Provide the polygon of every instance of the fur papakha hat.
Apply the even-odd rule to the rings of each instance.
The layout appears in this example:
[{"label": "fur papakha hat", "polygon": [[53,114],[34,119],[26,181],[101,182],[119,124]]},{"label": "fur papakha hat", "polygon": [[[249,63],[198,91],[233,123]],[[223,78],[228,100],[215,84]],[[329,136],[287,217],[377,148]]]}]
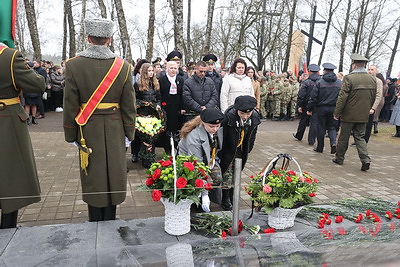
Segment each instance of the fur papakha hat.
[{"label": "fur papakha hat", "polygon": [[84,23],[85,25],[85,29],[86,35],[90,36],[106,38],[111,38],[113,35],[114,29],[113,31],[114,26],[114,22],[110,20],[101,18],[97,18],[99,19],[85,19]]}]

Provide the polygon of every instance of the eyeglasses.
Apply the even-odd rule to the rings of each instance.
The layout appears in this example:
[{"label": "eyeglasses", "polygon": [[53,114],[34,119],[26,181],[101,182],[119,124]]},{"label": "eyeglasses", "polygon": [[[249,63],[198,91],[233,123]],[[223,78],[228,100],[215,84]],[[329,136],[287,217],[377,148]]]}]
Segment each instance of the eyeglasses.
[{"label": "eyeglasses", "polygon": [[198,72],[202,73],[206,73],[207,71],[206,70],[202,71],[198,70]]}]

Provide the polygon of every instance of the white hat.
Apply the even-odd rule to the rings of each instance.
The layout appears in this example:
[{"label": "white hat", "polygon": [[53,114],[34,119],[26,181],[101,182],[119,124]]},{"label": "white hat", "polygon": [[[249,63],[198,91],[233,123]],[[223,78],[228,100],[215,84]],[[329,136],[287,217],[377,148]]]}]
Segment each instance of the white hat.
[{"label": "white hat", "polygon": [[114,22],[110,20],[101,18],[99,19],[85,19],[84,23],[85,25],[85,29],[86,35],[97,37],[110,38],[114,35],[113,34]]}]

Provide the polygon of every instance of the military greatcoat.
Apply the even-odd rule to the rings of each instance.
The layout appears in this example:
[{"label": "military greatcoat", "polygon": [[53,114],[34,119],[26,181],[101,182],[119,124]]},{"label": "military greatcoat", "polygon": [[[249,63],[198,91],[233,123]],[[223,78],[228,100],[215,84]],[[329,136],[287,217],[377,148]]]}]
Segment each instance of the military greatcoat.
[{"label": "military greatcoat", "polygon": [[42,93],[45,89],[44,78],[36,73],[35,71],[28,68],[21,53],[15,49],[7,48],[0,55],[0,149],[0,208],[4,214],[10,213],[30,204],[40,201],[40,189],[32,146],[26,122],[28,115],[20,104],[6,105],[2,104],[2,100],[15,98],[21,95],[21,90],[30,93]]},{"label": "military greatcoat", "polygon": [[[135,103],[135,95],[132,80],[130,64],[125,61],[121,71],[109,90],[100,103],[113,103],[120,106],[103,109],[96,109],[86,124],[82,128],[87,146],[94,151],[89,157],[89,165],[87,169],[87,175],[81,170],[80,174],[83,194],[82,200],[94,207],[103,207],[120,204],[125,200],[127,179],[126,170],[126,159],[125,136],[130,140],[134,139],[135,119],[136,114]],[[87,102],[110,68],[115,58],[106,46],[92,46],[77,57],[66,61],[64,99],[64,125],[65,141],[70,142],[80,142],[81,137],[79,127],[74,120],[80,109],[80,105]],[[106,193],[92,194],[98,192],[111,192],[117,193]]]}]

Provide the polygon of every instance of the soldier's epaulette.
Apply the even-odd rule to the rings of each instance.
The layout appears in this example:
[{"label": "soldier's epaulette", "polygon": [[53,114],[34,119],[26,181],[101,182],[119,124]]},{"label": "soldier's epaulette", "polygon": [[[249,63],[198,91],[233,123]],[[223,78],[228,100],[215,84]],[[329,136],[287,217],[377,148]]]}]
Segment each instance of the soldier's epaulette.
[{"label": "soldier's epaulette", "polygon": [[76,58],[80,57],[81,56],[77,56],[70,58],[65,61],[68,62]]}]

